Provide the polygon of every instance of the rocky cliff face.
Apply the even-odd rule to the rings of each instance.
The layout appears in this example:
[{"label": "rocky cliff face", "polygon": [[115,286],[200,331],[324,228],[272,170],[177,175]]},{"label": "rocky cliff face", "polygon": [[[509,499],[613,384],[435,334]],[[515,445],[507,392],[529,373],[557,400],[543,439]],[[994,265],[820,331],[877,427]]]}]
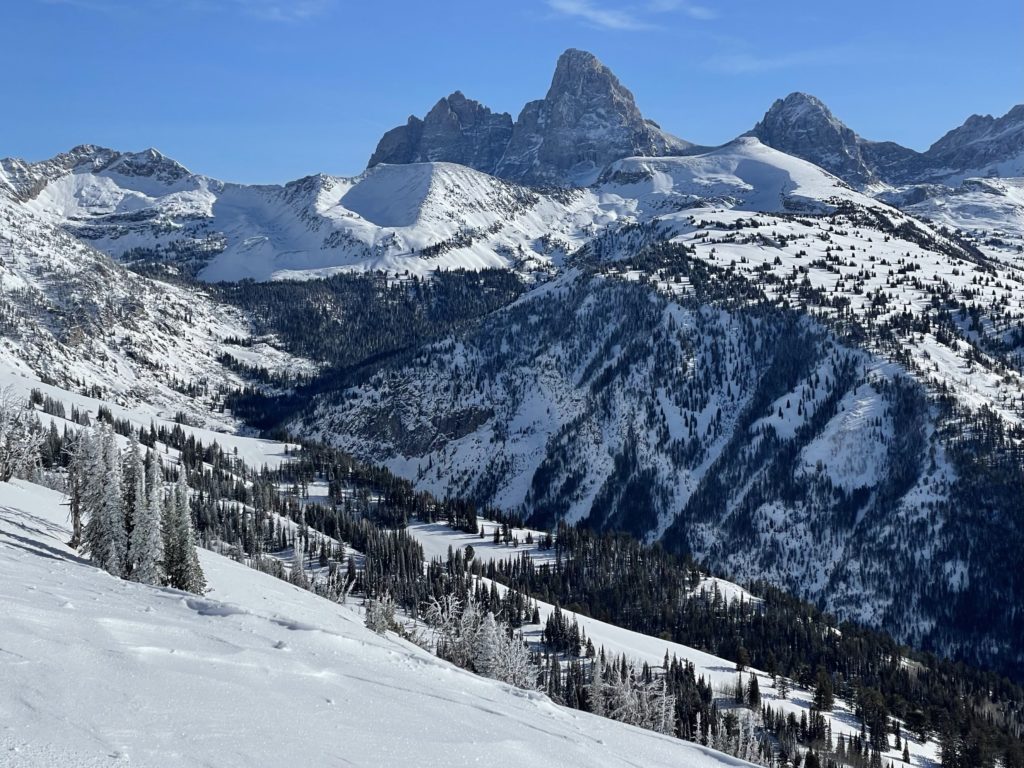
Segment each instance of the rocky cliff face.
[{"label": "rocky cliff face", "polygon": [[520,183],[570,185],[591,183],[609,162],[633,155],[660,156],[678,153],[690,146],[642,116],[630,91],[592,54],[570,48],[560,57],[546,98],[527,103],[514,124],[507,113],[497,114],[457,92],[438,102],[425,118],[410,117],[407,124],[385,133],[368,164],[437,161],[455,162]]},{"label": "rocky cliff face", "polygon": [[658,156],[677,154],[691,145],[663,131],[656,124],[644,118],[637,107],[632,93],[620,83],[616,76],[593,55],[584,51],[570,49],[559,58],[549,91],[543,100],[527,103],[516,122],[510,143],[497,169],[498,176],[529,183],[591,183],[608,163],[622,158],[637,155]]},{"label": "rocky cliff face", "polygon": [[824,103],[809,94],[795,93],[776,101],[750,133],[768,145],[816,164],[855,186],[862,188],[881,183],[895,185],[960,182],[964,175],[1016,176],[1024,172],[1024,105],[1018,105],[1001,118],[973,115],[961,126],[950,131],[925,152],[921,153],[892,142],[873,142],[861,137],[835,117]]},{"label": "rocky cliff face", "polygon": [[984,172],[993,171],[993,175],[1018,175],[1024,171],[1024,103],[1014,107],[1002,117],[972,115],[962,126],[950,131],[932,145],[924,155],[934,167],[958,172],[973,170]]},{"label": "rocky cliff face", "polygon": [[854,185],[860,187],[877,182],[881,179],[879,165],[887,167],[905,162],[908,154],[917,154],[896,144],[888,144],[876,150],[873,142],[867,142],[834,116],[825,104],[815,97],[805,93],[793,93],[783,99],[778,99],[751,132],[765,144],[814,163]]},{"label": "rocky cliff face", "polygon": [[437,161],[457,163],[489,172],[494,170],[510,139],[513,125],[509,113],[495,113],[477,101],[465,97],[459,90],[439,100],[423,120],[412,115],[405,126],[400,126],[387,132],[379,143],[369,162],[370,167],[383,163],[396,164]]}]

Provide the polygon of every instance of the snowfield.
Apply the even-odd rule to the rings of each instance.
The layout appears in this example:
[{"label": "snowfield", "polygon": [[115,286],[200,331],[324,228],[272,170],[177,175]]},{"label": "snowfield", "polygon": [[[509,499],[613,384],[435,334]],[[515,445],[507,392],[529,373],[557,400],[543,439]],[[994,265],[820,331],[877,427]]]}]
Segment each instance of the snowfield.
[{"label": "snowfield", "polygon": [[86,768],[97,766],[454,766],[488,764],[591,768],[605,766],[743,766],[744,762],[702,747],[553,705],[544,695],[517,690],[463,671],[394,636],[379,636],[366,629],[357,606],[339,606],[208,551],[200,555],[211,590],[205,598],[113,579],[69,550],[60,493],[19,481],[0,485],[0,760],[0,766]]}]

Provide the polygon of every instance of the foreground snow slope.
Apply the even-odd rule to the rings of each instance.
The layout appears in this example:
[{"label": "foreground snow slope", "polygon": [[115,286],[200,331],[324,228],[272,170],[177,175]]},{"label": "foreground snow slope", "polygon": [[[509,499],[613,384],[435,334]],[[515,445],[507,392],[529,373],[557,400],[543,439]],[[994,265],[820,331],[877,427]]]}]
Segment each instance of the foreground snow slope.
[{"label": "foreground snow slope", "polygon": [[0,484],[0,762],[3,766],[224,766],[305,765],[410,766],[492,764],[542,766],[711,766],[746,764],[697,746],[555,706],[545,696],[524,693],[461,671],[392,636],[380,637],[365,629],[356,608],[335,605],[207,551],[201,557],[212,590],[205,599],[112,579],[62,545],[68,536],[60,494],[25,483]]}]

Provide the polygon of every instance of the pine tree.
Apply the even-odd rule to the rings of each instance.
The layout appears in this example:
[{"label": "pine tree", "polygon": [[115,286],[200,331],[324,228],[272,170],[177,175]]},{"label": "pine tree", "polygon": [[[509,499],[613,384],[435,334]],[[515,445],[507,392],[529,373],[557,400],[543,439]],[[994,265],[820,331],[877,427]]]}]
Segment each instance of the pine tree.
[{"label": "pine tree", "polygon": [[124,574],[127,543],[123,509],[121,461],[114,433],[109,429],[103,429],[100,434],[85,441],[81,453],[82,471],[86,480],[83,496],[83,509],[88,519],[84,529],[85,545],[91,560],[112,575],[120,577]]},{"label": "pine tree", "polygon": [[29,402],[17,395],[11,385],[0,389],[0,482],[9,482],[14,476],[24,474],[39,461],[39,454],[42,443],[42,430],[38,420]]},{"label": "pine tree", "polygon": [[137,503],[134,525],[131,536],[130,554],[132,563],[131,578],[141,583],[157,586],[162,581],[161,566],[163,555],[163,544],[161,528],[162,496],[162,471],[159,458],[153,451],[149,451],[144,469],[143,496],[141,503]]},{"label": "pine tree", "polygon": [[604,673],[604,655],[602,647],[602,651],[596,655],[592,669],[592,678],[588,690],[588,696],[591,712],[602,717],[606,715],[606,705]]},{"label": "pine tree", "polygon": [[498,646],[498,628],[493,613],[489,611],[484,617],[475,638],[473,666],[477,673],[489,677],[494,675]]},{"label": "pine tree", "polygon": [[787,678],[781,675],[777,677],[776,686],[776,691],[781,699],[786,700],[789,693],[789,682]]},{"label": "pine tree", "polygon": [[304,551],[302,539],[299,535],[296,535],[293,544],[293,556],[292,563],[289,575],[289,581],[294,585],[303,589],[309,589],[309,582],[304,565]]},{"label": "pine tree", "polygon": [[503,625],[498,625],[498,644],[495,662],[494,677],[516,687],[526,689],[533,689],[536,676],[534,666],[530,660],[529,653],[521,634],[514,635]]},{"label": "pine tree", "polygon": [[750,673],[750,680],[747,689],[747,704],[751,709],[756,709],[760,706],[761,698],[759,690],[759,686],[757,677],[754,673]]},{"label": "pine tree", "polygon": [[127,545],[126,549],[124,575],[128,578],[133,578],[135,556],[132,551],[132,545],[134,538],[134,530],[146,504],[145,477],[145,468],[136,434],[132,433],[128,449],[124,455],[122,465],[123,487],[122,504]]},{"label": "pine tree", "polygon": [[834,704],[834,699],[833,688],[831,679],[823,669],[819,668],[817,675],[817,680],[813,698],[813,706],[815,710],[822,713],[831,711]]},{"label": "pine tree", "polygon": [[200,565],[196,545],[195,534],[190,512],[188,490],[184,477],[184,469],[180,469],[179,478],[165,510],[165,563],[169,585],[181,590],[202,594],[206,587],[205,578]]}]

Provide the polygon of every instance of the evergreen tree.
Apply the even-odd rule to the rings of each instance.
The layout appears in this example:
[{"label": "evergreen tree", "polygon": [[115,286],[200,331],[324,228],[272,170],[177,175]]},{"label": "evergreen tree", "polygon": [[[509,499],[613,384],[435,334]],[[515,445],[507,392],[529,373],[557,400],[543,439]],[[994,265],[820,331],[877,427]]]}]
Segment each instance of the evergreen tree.
[{"label": "evergreen tree", "polygon": [[85,545],[92,561],[112,575],[120,577],[124,574],[127,549],[127,536],[124,521],[122,490],[121,460],[114,433],[106,427],[97,435],[86,440],[81,451],[82,471],[86,480],[86,487],[83,496],[83,506],[87,519],[84,529]]},{"label": "evergreen tree", "polygon": [[145,477],[145,468],[136,434],[132,432],[129,446],[123,457],[122,465],[123,489],[122,503],[127,545],[126,549],[124,575],[127,578],[133,578],[133,573],[135,557],[132,551],[132,544],[137,520],[146,504]]},{"label": "evergreen tree", "polygon": [[17,395],[11,385],[0,389],[0,482],[9,482],[14,476],[26,473],[30,467],[39,461],[39,453],[42,442],[42,429],[29,402]]},{"label": "evergreen tree", "polygon": [[790,687],[788,679],[781,675],[776,678],[776,691],[781,699],[786,700],[788,697]]},{"label": "evergreen tree", "polygon": [[493,613],[488,611],[481,622],[479,630],[476,634],[474,651],[473,666],[477,673],[489,677],[494,676],[499,644],[498,629]]},{"label": "evergreen tree", "polygon": [[831,711],[834,705],[834,696],[832,683],[831,679],[824,669],[818,668],[815,690],[813,696],[813,706],[815,710],[822,713]]},{"label": "evergreen tree", "polygon": [[759,690],[759,686],[757,676],[751,671],[749,683],[747,689],[747,705],[751,708],[755,710],[760,707],[761,698]]},{"label": "evergreen tree", "polygon": [[135,517],[131,535],[130,551],[131,563],[131,578],[141,583],[152,585],[161,584],[161,563],[163,556],[163,546],[161,530],[162,492],[162,472],[159,458],[153,451],[149,451],[146,465],[142,467],[144,478],[142,482],[142,496],[136,503]]},{"label": "evergreen tree", "polygon": [[205,590],[205,578],[200,565],[196,546],[195,533],[190,513],[188,488],[185,482],[185,473],[183,467],[179,472],[179,478],[165,511],[170,517],[169,523],[165,528],[169,537],[165,542],[165,562],[170,586],[201,595]]},{"label": "evergreen tree", "polygon": [[592,678],[588,690],[588,697],[590,704],[590,711],[597,715],[602,716],[606,716],[606,705],[604,671],[604,653],[602,648],[601,652],[596,655],[592,669]]},{"label": "evergreen tree", "polygon": [[289,575],[289,581],[294,585],[303,589],[309,589],[309,582],[304,565],[304,551],[302,539],[299,535],[296,535],[293,544],[293,554],[292,563]]}]

